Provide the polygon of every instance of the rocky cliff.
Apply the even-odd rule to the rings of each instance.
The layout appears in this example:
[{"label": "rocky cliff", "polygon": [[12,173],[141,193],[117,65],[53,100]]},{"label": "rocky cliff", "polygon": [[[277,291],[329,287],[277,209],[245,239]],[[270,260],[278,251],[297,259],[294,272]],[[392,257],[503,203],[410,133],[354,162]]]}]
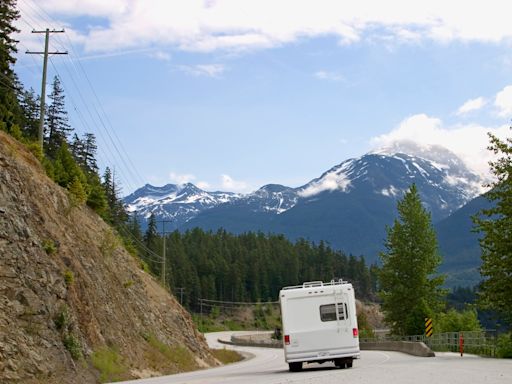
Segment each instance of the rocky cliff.
[{"label": "rocky cliff", "polygon": [[197,332],[188,313],[154,279],[141,269],[140,262],[123,248],[115,232],[87,207],[73,203],[66,191],[48,179],[40,164],[24,147],[0,131],[0,383],[49,383],[88,383],[176,372],[215,364],[203,337]]}]

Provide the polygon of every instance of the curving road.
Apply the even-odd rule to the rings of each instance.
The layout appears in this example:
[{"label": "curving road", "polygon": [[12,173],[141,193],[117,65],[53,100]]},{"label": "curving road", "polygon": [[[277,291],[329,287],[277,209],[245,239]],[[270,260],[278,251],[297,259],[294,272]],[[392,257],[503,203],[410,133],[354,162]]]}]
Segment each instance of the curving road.
[{"label": "curving road", "polygon": [[155,378],[123,382],[137,384],[271,384],[332,384],[337,383],[364,384],[437,384],[441,383],[454,384],[487,383],[491,384],[512,383],[512,360],[483,358],[465,354],[462,358],[456,353],[437,353],[435,358],[422,358],[396,352],[362,351],[360,360],[356,360],[352,369],[337,369],[331,363],[306,365],[302,372],[292,373],[288,371],[288,365],[284,362],[283,351],[279,349],[246,347],[228,346],[218,343],[217,339],[230,340],[231,332],[205,334],[211,348],[230,348],[252,356],[241,362],[211,369]]}]

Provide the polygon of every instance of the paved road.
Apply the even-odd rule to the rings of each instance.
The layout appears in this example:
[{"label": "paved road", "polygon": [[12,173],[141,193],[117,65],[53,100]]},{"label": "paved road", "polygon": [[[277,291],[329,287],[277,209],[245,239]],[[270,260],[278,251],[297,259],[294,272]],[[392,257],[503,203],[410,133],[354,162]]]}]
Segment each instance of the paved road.
[{"label": "paved road", "polygon": [[[396,352],[362,351],[360,360],[356,360],[352,369],[337,369],[330,363],[308,365],[302,372],[290,373],[284,361],[283,351],[279,349],[242,347],[228,347],[254,356],[242,362],[211,369],[162,377],[126,382],[136,384],[263,384],[332,384],[336,383],[365,384],[437,384],[441,383],[456,384],[487,383],[491,384],[512,384],[512,360],[484,358],[468,355],[461,358],[459,355],[450,353],[437,353],[435,358],[416,357]],[[231,332],[206,334],[209,345],[214,348],[224,348],[217,342],[218,338],[229,340]]]}]

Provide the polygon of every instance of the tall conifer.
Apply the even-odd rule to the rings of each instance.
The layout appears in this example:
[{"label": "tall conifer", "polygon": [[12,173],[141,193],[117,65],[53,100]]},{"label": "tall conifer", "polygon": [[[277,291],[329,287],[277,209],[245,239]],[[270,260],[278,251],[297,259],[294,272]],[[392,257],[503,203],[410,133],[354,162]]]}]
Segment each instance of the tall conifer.
[{"label": "tall conifer", "polygon": [[409,335],[422,334],[424,330],[424,319],[431,316],[440,309],[443,292],[441,286],[445,276],[436,276],[437,269],[441,262],[441,258],[438,253],[436,235],[431,222],[430,214],[422,205],[416,186],[413,184],[397,205],[399,218],[395,220],[393,227],[387,229],[387,238],[385,243],[386,251],[380,254],[383,266],[380,275],[380,295],[386,322],[390,325],[393,334]]}]

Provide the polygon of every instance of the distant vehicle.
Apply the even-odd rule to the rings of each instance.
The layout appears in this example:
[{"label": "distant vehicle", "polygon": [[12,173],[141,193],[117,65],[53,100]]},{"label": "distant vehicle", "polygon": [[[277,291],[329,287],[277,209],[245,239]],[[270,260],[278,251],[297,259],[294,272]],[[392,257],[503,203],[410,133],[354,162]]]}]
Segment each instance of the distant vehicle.
[{"label": "distant vehicle", "polygon": [[300,371],[305,363],[333,361],[338,368],[352,368],[353,360],[360,358],[360,352],[354,290],[352,284],[342,280],[333,281],[326,283],[320,281],[306,282],[298,286],[284,287],[279,294],[282,322],[283,343],[286,361],[289,365],[289,371]]}]

